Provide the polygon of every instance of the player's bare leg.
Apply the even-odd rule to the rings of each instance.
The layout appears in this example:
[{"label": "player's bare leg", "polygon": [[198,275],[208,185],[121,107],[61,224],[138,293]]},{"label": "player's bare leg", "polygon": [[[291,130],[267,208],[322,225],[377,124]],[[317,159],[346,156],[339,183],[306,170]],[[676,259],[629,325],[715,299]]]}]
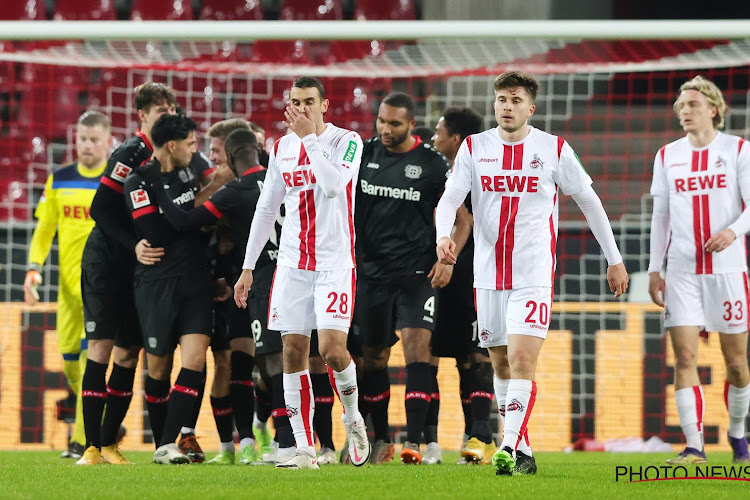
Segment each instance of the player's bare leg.
[{"label": "player's bare leg", "polygon": [[[526,441],[527,426],[536,397],[535,371],[538,358],[544,339],[527,335],[509,334],[507,348],[497,347],[490,347],[489,351],[496,379],[496,388],[499,389],[497,381],[507,373],[504,363],[506,359],[510,377],[507,387],[507,394],[505,400],[505,414],[503,440],[500,448],[492,458],[498,475],[508,475],[514,472],[524,474],[536,474],[536,464],[532,456],[518,450],[522,442]],[[513,459],[514,452],[517,457]]]},{"label": "player's bare leg", "polygon": [[739,334],[719,334],[720,341],[726,367],[725,400],[728,410],[730,419],[728,433],[728,439],[733,451],[733,463],[750,463],[750,453],[748,453],[748,445],[745,435],[745,424],[750,404],[750,373],[747,360],[748,332]]},{"label": "player's bare leg", "polygon": [[342,419],[346,427],[350,462],[356,466],[364,465],[370,457],[371,447],[367,438],[365,424],[358,407],[359,400],[356,367],[346,346],[347,342],[347,332],[331,329],[319,329],[318,334],[320,355],[328,366],[331,385],[336,393],[344,408]]},{"label": "player's bare leg", "polygon": [[403,463],[422,463],[422,457],[419,451],[419,445],[423,434],[426,416],[431,398],[432,384],[429,361],[431,356],[430,351],[431,332],[423,328],[405,328],[401,331],[407,375],[405,404],[407,419],[407,439],[401,453],[401,459]]},{"label": "player's bare leg", "polygon": [[704,451],[703,426],[703,416],[705,407],[703,389],[700,383],[697,367],[699,336],[699,328],[695,326],[678,326],[669,328],[669,334],[674,352],[675,396],[680,423],[687,442],[685,450],[676,457],[667,461],[668,464],[676,465],[691,463],[705,463],[706,459]]}]

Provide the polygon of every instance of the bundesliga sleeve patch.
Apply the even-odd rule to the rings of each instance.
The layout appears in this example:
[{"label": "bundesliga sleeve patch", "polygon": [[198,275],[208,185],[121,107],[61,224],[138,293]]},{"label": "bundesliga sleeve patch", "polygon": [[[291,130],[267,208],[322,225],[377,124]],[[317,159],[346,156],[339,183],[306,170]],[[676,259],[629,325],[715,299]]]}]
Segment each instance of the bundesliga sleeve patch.
[{"label": "bundesliga sleeve patch", "polygon": [[349,162],[353,161],[356,153],[357,148],[357,144],[354,140],[350,140],[345,154],[343,158],[344,163],[345,162]]},{"label": "bundesliga sleeve patch", "polygon": [[132,168],[120,162],[117,162],[111,174],[111,177],[124,183],[128,175],[132,170]]},{"label": "bundesliga sleeve patch", "polygon": [[136,209],[150,205],[150,199],[147,192],[143,189],[139,189],[130,193],[131,200],[133,205],[133,208]]}]

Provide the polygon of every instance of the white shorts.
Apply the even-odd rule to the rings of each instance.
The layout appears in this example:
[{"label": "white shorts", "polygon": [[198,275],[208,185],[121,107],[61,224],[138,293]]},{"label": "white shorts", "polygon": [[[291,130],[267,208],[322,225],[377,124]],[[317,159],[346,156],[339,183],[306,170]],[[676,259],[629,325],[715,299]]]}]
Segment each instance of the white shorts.
[{"label": "white shorts", "polygon": [[479,339],[479,346],[483,348],[501,346],[508,346],[508,334],[518,334],[546,338],[551,318],[552,287],[525,287],[520,289],[502,290],[476,289],[476,302]]},{"label": "white shorts", "polygon": [[666,283],[664,300],[665,304],[665,327],[680,326],[697,326],[706,330],[732,334],[748,331],[748,312],[749,302],[747,272],[697,275],[698,274],[668,271],[665,278]]},{"label": "white shorts", "polygon": [[341,269],[326,271],[311,271],[277,265],[272,284],[269,302],[268,329],[281,331],[282,335],[289,333],[303,334],[309,336],[312,329],[332,329],[348,333],[350,326],[356,288],[356,271],[352,269]]}]

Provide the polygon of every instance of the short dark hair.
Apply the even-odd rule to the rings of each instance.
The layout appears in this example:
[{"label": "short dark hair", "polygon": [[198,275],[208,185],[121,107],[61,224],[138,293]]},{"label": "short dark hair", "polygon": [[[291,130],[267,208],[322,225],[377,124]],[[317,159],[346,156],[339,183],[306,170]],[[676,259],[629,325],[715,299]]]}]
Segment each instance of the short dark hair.
[{"label": "short dark hair", "polygon": [[247,168],[259,164],[259,151],[256,134],[249,129],[236,129],[228,134],[224,147],[229,160],[229,166],[239,178],[240,174],[237,170],[238,166]]},{"label": "short dark hair", "polygon": [[176,115],[164,114],[157,119],[151,130],[151,136],[154,146],[158,148],[163,146],[170,141],[177,141],[187,139],[191,132],[195,131],[197,127],[196,123],[188,117],[183,115]]},{"label": "short dark hair", "polygon": [[319,79],[315,77],[311,76],[299,76],[293,81],[292,86],[293,87],[304,89],[305,88],[317,88],[320,96],[321,101],[325,99],[325,91],[323,85]]},{"label": "short dark hair", "polygon": [[135,88],[135,106],[136,110],[142,110],[146,112],[154,105],[158,105],[164,103],[171,105],[177,106],[176,95],[175,91],[170,87],[161,83],[153,82],[147,82]]},{"label": "short dark hair", "polygon": [[432,136],[434,135],[434,131],[430,127],[424,126],[417,126],[412,130],[411,135],[421,137],[422,141],[426,143],[431,144],[432,140]]},{"label": "short dark hair", "polygon": [[406,109],[409,119],[413,118],[415,116],[416,106],[414,99],[408,95],[402,92],[393,92],[385,97],[382,102],[384,104],[393,107]]},{"label": "short dark hair", "polygon": [[530,96],[533,103],[536,99],[539,89],[539,81],[534,77],[526,72],[518,71],[509,71],[502,74],[495,78],[493,86],[495,91],[511,88],[520,87],[524,88]]},{"label": "short dark hair", "polygon": [[442,116],[446,130],[451,134],[459,134],[462,142],[467,136],[481,132],[483,121],[482,116],[470,108],[450,107],[444,110]]},{"label": "short dark hair", "polygon": [[79,118],[76,124],[88,127],[99,126],[108,131],[111,129],[111,124],[110,120],[108,116],[100,112],[90,110],[83,113]]}]

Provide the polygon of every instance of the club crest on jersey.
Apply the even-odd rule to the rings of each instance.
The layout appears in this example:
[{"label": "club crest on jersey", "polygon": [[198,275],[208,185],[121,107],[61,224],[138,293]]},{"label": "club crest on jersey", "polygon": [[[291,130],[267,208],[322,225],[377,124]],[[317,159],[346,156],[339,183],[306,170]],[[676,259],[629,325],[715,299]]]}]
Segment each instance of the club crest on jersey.
[{"label": "club crest on jersey", "polygon": [[178,171],[178,175],[180,179],[183,183],[186,183],[194,179],[194,175],[191,169],[189,168],[183,168]]},{"label": "club crest on jersey", "polygon": [[132,170],[132,168],[120,162],[117,162],[111,174],[111,177],[120,181],[124,183],[128,175]]},{"label": "club crest on jersey", "polygon": [[405,177],[412,179],[419,179],[422,173],[422,167],[417,165],[410,165],[405,166]]},{"label": "club crest on jersey", "polygon": [[505,407],[506,412],[517,411],[524,412],[525,408],[523,404],[522,404],[515,398],[513,398],[510,403],[506,405],[506,409]]},{"label": "club crest on jersey", "polygon": [[135,209],[150,205],[150,199],[148,193],[143,189],[138,189],[130,193],[131,200],[134,208]]},{"label": "club crest on jersey", "polygon": [[279,318],[278,317],[277,308],[274,307],[272,310],[271,322],[275,322],[278,321]]},{"label": "club crest on jersey", "polygon": [[533,158],[529,165],[531,169],[543,168],[544,162],[539,158],[537,154],[534,154]]},{"label": "club crest on jersey", "polygon": [[480,338],[482,341],[486,341],[490,339],[491,333],[486,329],[482,329],[480,333]]},{"label": "club crest on jersey", "polygon": [[298,409],[287,405],[286,408],[287,417],[290,418],[294,417],[294,416],[298,415],[299,411]]},{"label": "club crest on jersey", "polygon": [[719,168],[727,166],[726,165],[726,160],[719,155],[716,161],[715,166],[715,167]]},{"label": "club crest on jersey", "polygon": [[157,347],[157,338],[153,337],[149,337],[148,341],[149,343],[149,345],[152,349]]}]

